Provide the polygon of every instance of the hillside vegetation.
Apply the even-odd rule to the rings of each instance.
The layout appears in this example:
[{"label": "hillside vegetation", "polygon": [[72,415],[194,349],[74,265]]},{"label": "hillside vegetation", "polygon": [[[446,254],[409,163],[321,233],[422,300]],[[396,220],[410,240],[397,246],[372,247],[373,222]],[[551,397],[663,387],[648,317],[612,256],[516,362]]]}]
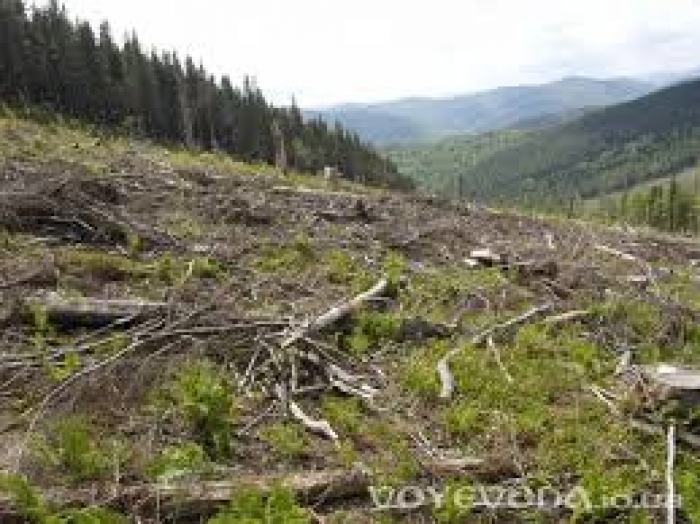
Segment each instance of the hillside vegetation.
[{"label": "hillside vegetation", "polygon": [[[678,436],[674,482],[684,503],[676,510],[679,522],[699,521],[698,413],[651,380],[658,365],[700,367],[699,299],[696,244],[673,237],[652,236],[569,221],[546,220],[358,186],[301,174],[285,175],[270,166],[238,163],[223,153],[198,153],[119,138],[56,122],[46,126],[8,114],[0,119],[0,442],[0,521],[15,524],[163,522],[254,523],[524,522],[664,522],[666,506],[622,507],[610,501],[665,492],[666,428],[675,424]],[[541,488],[587,494],[558,507],[486,506],[479,490],[505,490],[517,497]],[[447,494],[442,501],[378,510],[369,487],[387,494],[410,484]]]},{"label": "hillside vegetation", "polygon": [[410,176],[423,187],[440,194],[466,198],[473,195],[473,185],[468,182],[465,175],[471,168],[500,151],[508,149],[521,142],[527,136],[527,131],[513,130],[505,130],[480,134],[456,135],[428,143],[387,146],[383,150],[396,165],[400,172]]},{"label": "hillside vegetation", "polygon": [[565,198],[578,195],[586,197],[628,187],[634,184],[680,171],[695,164],[700,143],[700,82],[695,81],[673,86],[638,100],[591,113],[572,123],[530,135],[527,140],[476,165],[466,175],[466,179],[474,183],[474,190],[482,197],[501,197],[517,201],[525,196],[534,199],[539,195],[551,195],[555,198]]},{"label": "hillside vegetation", "polygon": [[[632,102],[589,112],[571,123],[521,134],[506,147],[491,148],[493,153],[465,165],[452,164],[451,177],[460,172],[465,193],[486,200],[502,200],[517,203],[565,203],[574,198],[587,198],[630,187],[639,183],[668,176],[696,165],[700,148],[700,81],[691,81],[667,88]],[[425,145],[418,149],[422,157],[436,162],[421,167],[421,171],[439,171],[442,142],[437,145]],[[465,139],[463,157],[470,157],[469,144],[480,144],[481,140]],[[410,166],[405,172],[412,174]]]}]

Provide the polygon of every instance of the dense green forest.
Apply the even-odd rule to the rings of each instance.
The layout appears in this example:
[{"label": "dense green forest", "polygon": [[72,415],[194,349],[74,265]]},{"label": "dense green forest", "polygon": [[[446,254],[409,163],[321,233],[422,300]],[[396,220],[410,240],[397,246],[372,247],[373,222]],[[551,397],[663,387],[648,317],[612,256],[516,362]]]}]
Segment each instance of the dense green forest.
[{"label": "dense green forest", "polygon": [[293,169],[315,172],[327,165],[337,167],[348,179],[410,188],[412,182],[397,173],[396,167],[357,135],[338,124],[329,125],[319,118],[306,120],[293,102],[289,108],[277,108],[269,104],[253,80],[247,77],[239,88],[227,77],[217,79],[187,56],[183,61],[175,53],[144,49],[136,34],[131,34],[122,45],[115,41],[106,21],[96,33],[88,23],[71,20],[63,7],[54,0],[45,8],[27,8],[22,0],[0,0],[0,102],[15,106],[37,108],[46,113],[58,113],[96,125],[125,131],[140,137],[209,150],[221,150],[243,160],[272,163],[276,156],[272,126],[280,128],[286,147],[287,162]]},{"label": "dense green forest", "polygon": [[[433,178],[454,178],[460,175],[464,194],[486,201],[505,201],[516,204],[559,205],[568,206],[571,199],[592,197],[629,188],[644,182],[672,175],[696,165],[700,152],[700,81],[691,81],[667,88],[631,102],[589,112],[574,121],[561,125],[506,136],[512,139],[505,147],[500,147],[504,139],[500,134],[477,138],[471,137],[413,147],[413,156],[422,158],[420,169],[411,168],[395,150],[391,151],[393,158],[400,163],[405,173],[421,178],[423,172],[434,170]],[[444,150],[451,143],[465,149],[452,155],[458,157],[477,158],[477,162],[445,162]],[[484,149],[483,142],[493,145]]]},{"label": "dense green forest", "polygon": [[512,147],[524,139],[527,131],[505,130],[478,134],[464,134],[451,136],[429,143],[396,145],[386,147],[385,151],[401,172],[411,176],[425,188],[443,195],[459,196],[467,198],[474,196],[473,186],[466,178],[465,173],[484,159],[502,150]]},{"label": "dense green forest", "polygon": [[700,230],[700,169],[690,169],[679,175],[674,175],[666,179],[641,184],[627,190],[601,196],[583,203],[576,212],[586,216],[595,216],[635,225],[644,225],[665,231],[691,233],[697,234]]}]

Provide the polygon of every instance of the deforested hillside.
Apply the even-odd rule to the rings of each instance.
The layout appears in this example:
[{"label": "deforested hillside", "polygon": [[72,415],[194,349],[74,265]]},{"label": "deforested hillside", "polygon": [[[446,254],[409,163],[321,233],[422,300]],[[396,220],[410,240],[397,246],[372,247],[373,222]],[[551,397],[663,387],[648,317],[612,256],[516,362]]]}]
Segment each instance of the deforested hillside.
[{"label": "deforested hillside", "polygon": [[[297,174],[286,175],[269,166],[238,163],[221,153],[194,153],[54,124],[44,125],[7,115],[0,120],[0,515],[2,523],[273,522],[665,522],[669,511],[682,523],[700,519],[699,428],[695,400],[700,354],[700,280],[697,243],[675,237],[509,213]],[[670,478],[681,500],[676,506],[663,502]],[[524,503],[488,503],[496,492]],[[529,496],[546,488],[545,503]]]}]

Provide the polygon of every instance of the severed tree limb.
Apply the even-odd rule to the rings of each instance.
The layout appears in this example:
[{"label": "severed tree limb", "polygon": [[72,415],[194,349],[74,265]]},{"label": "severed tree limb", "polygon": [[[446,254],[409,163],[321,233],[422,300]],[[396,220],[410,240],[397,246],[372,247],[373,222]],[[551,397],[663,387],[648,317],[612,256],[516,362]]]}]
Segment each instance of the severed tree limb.
[{"label": "severed tree limb", "polygon": [[[534,307],[521,315],[500,324],[497,324],[479,333],[472,338],[471,345],[480,345],[487,341],[489,337],[498,331],[506,331],[522,324],[550,310],[553,306],[549,303]],[[450,399],[454,390],[454,378],[449,368],[449,361],[462,351],[464,347],[456,347],[447,353],[438,363],[436,369],[441,382],[441,390],[439,396],[442,399]]]},{"label": "severed tree limb", "polygon": [[675,452],[676,438],[675,436],[676,430],[675,426],[672,422],[668,429],[667,436],[667,465],[666,472],[667,494],[667,524],[675,524],[675,491],[674,474]]},{"label": "severed tree limb", "polygon": [[604,403],[611,413],[616,416],[620,416],[621,415],[620,411],[613,401],[609,397],[609,393],[594,384],[588,385],[588,390],[592,393],[603,403]]},{"label": "severed tree limb", "polygon": [[339,439],[338,435],[327,421],[322,419],[320,420],[313,419],[304,413],[300,406],[294,401],[290,399],[289,402],[289,407],[291,415],[298,420],[308,429],[312,432],[325,436],[337,443]]},{"label": "severed tree limb", "polygon": [[587,310],[573,310],[564,313],[547,317],[541,320],[541,323],[548,325],[557,325],[573,321],[584,319],[590,317],[592,313]]},{"label": "severed tree limb", "polygon": [[282,385],[279,384],[275,386],[275,391],[283,406],[287,407],[291,415],[305,426],[311,432],[327,437],[337,443],[340,440],[337,434],[326,420],[317,420],[309,417],[295,401],[290,397],[288,393]]}]

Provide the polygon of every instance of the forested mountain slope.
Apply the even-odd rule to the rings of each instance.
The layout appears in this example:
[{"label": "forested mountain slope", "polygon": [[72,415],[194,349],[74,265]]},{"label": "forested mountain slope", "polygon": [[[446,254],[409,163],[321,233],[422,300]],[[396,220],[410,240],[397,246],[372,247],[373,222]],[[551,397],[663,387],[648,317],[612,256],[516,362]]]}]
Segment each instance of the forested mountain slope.
[{"label": "forested mountain slope", "polygon": [[540,194],[566,197],[575,195],[588,196],[627,187],[636,183],[677,172],[696,163],[700,144],[700,81],[691,81],[667,88],[637,100],[592,112],[569,124],[529,134],[527,139],[511,148],[501,151],[464,171],[465,184],[478,195],[485,198],[503,197],[517,200],[524,195],[534,199]]},{"label": "forested mountain slope", "polygon": [[397,166],[400,172],[412,177],[423,187],[440,194],[457,196],[461,190],[464,197],[468,197],[471,185],[464,176],[465,171],[498,152],[514,146],[524,140],[528,132],[517,130],[505,130],[476,134],[453,135],[433,142],[409,144],[399,144],[385,147],[384,151]]},{"label": "forested mountain slope", "polygon": [[423,146],[422,157],[430,160],[420,170],[407,168],[400,151],[391,151],[392,156],[404,166],[404,172],[419,177],[424,172],[435,171],[433,178],[461,176],[464,192],[481,199],[531,203],[539,201],[564,200],[578,196],[587,197],[632,186],[640,182],[667,176],[696,164],[700,150],[700,81],[689,81],[659,91],[636,100],[619,105],[592,111],[567,124],[511,135],[506,147],[491,147],[489,155],[477,155],[472,147],[485,141],[492,142],[494,138],[451,138],[455,155],[466,158],[478,158],[477,162],[451,163],[448,172],[442,174],[439,159],[446,142]]}]

